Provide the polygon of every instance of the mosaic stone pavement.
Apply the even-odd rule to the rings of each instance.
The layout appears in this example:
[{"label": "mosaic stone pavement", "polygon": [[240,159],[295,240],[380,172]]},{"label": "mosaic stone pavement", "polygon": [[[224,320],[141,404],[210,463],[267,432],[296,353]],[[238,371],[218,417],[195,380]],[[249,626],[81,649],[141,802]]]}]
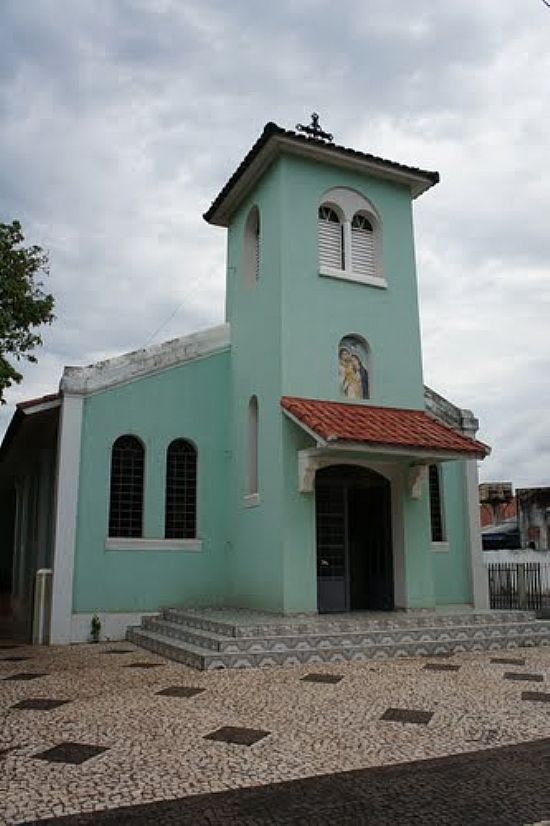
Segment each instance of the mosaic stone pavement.
[{"label": "mosaic stone pavement", "polygon": [[[272,668],[200,672],[140,650],[126,642],[53,648],[18,647],[0,652],[0,824],[31,823],[50,818],[67,824],[136,823],[242,824],[307,823],[527,824],[550,819],[550,702],[550,647],[514,649],[519,664],[492,662],[494,652],[464,652],[445,659],[459,670],[426,669],[426,658]],[[319,673],[343,677],[337,683],[302,679]],[[511,673],[542,676],[542,681],[504,678]],[[22,664],[5,659],[16,654],[29,658]],[[137,662],[158,665],[154,668],[126,668]],[[37,674],[36,679],[17,679],[17,674]],[[62,705],[27,701],[67,701]],[[129,653],[112,656],[111,651],[124,649]]]}]

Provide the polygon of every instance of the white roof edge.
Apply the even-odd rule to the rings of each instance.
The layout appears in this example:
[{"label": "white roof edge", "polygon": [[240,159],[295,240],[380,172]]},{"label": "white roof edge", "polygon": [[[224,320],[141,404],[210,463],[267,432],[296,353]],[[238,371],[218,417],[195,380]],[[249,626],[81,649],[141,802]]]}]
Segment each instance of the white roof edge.
[{"label": "white roof edge", "polygon": [[426,385],[424,387],[424,398],[426,411],[437,419],[447,425],[463,433],[467,432],[471,434],[479,429],[479,422],[471,410],[459,407]]},{"label": "white roof edge", "polygon": [[194,360],[204,358],[226,350],[230,347],[230,324],[224,324],[175,339],[147,347],[84,367],[65,367],[60,384],[60,389],[65,395],[86,395],[169,369]]},{"label": "white roof edge", "polygon": [[28,416],[60,407],[61,403],[61,399],[58,397],[57,399],[46,401],[39,401],[35,403],[30,403],[24,407],[20,407],[19,410],[26,416]]}]

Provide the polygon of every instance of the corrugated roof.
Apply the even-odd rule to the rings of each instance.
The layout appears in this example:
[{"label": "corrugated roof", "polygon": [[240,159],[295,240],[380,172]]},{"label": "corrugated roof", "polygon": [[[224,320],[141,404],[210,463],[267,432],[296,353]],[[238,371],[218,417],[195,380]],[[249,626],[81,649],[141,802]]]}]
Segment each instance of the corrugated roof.
[{"label": "corrugated roof", "polygon": [[272,122],[267,122],[260,136],[204,214],[203,218],[208,222],[213,222],[216,214],[230,193],[241,179],[252,163],[273,137],[282,137],[292,140],[297,146],[321,148],[337,156],[346,157],[369,162],[378,165],[382,170],[399,172],[426,179],[427,188],[439,182],[439,173],[403,164],[350,148],[335,144],[322,141],[317,138],[309,137],[290,130],[286,130]]},{"label": "corrugated roof", "polygon": [[363,443],[369,446],[414,449],[428,451],[475,455],[483,459],[491,450],[483,443],[466,437],[431,417],[426,411],[376,407],[368,405],[342,403],[285,396],[281,399],[282,408],[326,442],[344,442]]}]

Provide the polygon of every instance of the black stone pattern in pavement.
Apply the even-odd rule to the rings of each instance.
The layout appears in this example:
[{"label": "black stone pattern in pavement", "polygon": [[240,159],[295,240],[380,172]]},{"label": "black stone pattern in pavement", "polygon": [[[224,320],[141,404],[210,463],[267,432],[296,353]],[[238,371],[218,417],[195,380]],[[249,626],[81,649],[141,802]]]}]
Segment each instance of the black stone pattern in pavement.
[{"label": "black stone pattern in pavement", "polygon": [[337,684],[343,679],[343,675],[320,673],[310,673],[301,678],[301,682],[308,682],[326,684]]},{"label": "black stone pattern in pavement", "polygon": [[160,826],[266,826],[270,824],[310,826],[410,826],[417,824],[428,826],[513,826],[540,821],[550,816],[550,785],[548,779],[550,764],[550,738],[529,743],[440,758],[321,776],[251,788],[235,790],[39,821],[54,826],[140,826],[145,823]]},{"label": "black stone pattern in pavement", "polygon": [[33,755],[34,758],[53,763],[66,763],[76,765],[80,765],[90,759],[108,751],[107,747],[71,742],[66,741],[43,752]]}]

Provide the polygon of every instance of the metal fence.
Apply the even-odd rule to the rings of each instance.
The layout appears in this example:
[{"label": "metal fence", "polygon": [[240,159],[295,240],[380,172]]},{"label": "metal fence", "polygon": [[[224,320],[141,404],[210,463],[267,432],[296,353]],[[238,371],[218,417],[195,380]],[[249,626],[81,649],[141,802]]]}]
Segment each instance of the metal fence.
[{"label": "metal fence", "polygon": [[512,609],[535,610],[539,611],[550,608],[550,563],[489,563],[488,568],[488,575],[490,602],[490,607],[494,609]]}]

